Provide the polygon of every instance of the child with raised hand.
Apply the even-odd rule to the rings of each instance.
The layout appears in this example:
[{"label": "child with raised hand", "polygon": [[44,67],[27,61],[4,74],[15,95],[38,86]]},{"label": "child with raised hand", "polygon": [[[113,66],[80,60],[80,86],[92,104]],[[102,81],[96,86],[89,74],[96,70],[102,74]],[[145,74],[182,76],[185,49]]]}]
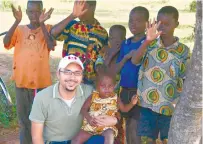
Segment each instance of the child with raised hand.
[{"label": "child with raised hand", "polygon": [[159,133],[163,144],[167,144],[168,134],[170,126],[171,118],[175,109],[174,103],[180,95],[183,89],[183,81],[185,77],[187,66],[187,61],[189,57],[189,48],[178,40],[180,39],[173,34],[175,30],[179,24],[178,20],[179,16],[179,12],[175,7],[171,6],[163,6],[158,12],[157,18],[157,22],[153,21],[153,23],[150,21],[146,26],[146,40],[142,44],[133,54],[131,61],[135,64],[141,64],[139,75],[138,88],[137,93],[140,99],[140,116],[137,134],[142,137],[148,137],[144,139],[143,143],[154,143],[157,138]]},{"label": "child with raised hand", "polygon": [[31,132],[31,123],[28,117],[30,113],[35,93],[35,91],[40,90],[49,86],[52,84],[49,63],[49,55],[50,51],[54,49],[55,45],[55,42],[49,34],[49,30],[50,30],[52,26],[48,24],[45,25],[45,21],[50,18],[53,11],[52,7],[46,14],[44,9],[43,11],[43,5],[42,1],[33,1],[29,0],[27,3],[26,13],[31,23],[24,25],[19,25],[22,19],[22,12],[20,6],[16,9],[13,5],[11,6],[13,14],[15,21],[9,30],[4,38],[3,43],[4,41],[4,47],[9,50],[14,46],[13,73],[12,79],[15,81],[16,91],[17,112],[20,125],[20,144],[28,144],[32,143]]}]

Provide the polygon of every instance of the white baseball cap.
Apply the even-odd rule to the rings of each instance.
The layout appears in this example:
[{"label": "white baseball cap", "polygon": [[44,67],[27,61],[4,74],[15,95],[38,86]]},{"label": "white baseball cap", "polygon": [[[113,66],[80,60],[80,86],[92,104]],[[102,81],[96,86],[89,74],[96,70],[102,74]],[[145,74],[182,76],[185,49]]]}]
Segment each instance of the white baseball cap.
[{"label": "white baseball cap", "polygon": [[82,62],[79,57],[77,57],[73,55],[69,55],[67,56],[66,56],[60,60],[58,67],[58,70],[62,68],[66,68],[70,63],[75,63],[79,65],[79,67],[80,65],[83,71],[84,69],[84,67]]}]

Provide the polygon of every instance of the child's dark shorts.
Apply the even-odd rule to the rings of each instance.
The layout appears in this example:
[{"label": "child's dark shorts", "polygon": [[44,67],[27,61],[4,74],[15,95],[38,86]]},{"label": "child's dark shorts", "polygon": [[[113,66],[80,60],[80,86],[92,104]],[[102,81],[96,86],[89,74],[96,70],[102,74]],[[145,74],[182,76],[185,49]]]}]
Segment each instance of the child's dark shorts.
[{"label": "child's dark shorts", "polygon": [[137,131],[138,136],[146,136],[153,139],[154,140],[158,138],[158,135],[160,131],[160,136],[161,140],[168,139],[168,134],[170,126],[171,116],[167,116],[154,112],[150,109],[141,107],[140,110],[140,119],[138,120]]}]

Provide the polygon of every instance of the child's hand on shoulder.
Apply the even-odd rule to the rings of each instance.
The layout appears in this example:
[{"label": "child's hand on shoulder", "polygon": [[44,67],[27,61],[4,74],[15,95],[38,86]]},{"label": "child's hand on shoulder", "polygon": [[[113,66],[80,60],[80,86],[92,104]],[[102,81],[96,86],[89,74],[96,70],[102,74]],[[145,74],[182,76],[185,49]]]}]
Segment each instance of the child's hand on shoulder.
[{"label": "child's hand on shoulder", "polygon": [[139,99],[138,95],[134,95],[131,99],[131,103],[132,105],[136,105]]},{"label": "child's hand on shoulder", "polygon": [[128,54],[126,54],[124,58],[127,60],[131,58],[132,58],[133,52],[135,50],[130,51]]}]

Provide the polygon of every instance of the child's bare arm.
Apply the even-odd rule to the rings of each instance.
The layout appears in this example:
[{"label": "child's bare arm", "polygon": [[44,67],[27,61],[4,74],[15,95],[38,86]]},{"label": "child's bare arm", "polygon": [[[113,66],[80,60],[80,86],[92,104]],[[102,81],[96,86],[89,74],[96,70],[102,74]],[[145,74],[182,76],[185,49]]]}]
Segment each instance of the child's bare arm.
[{"label": "child's bare arm", "polygon": [[52,13],[54,9],[52,8],[47,12],[45,14],[45,8],[39,18],[40,26],[42,29],[43,35],[44,33],[45,40],[49,49],[52,50],[53,50],[55,46],[55,42],[48,31],[47,30],[46,26],[45,26],[44,22],[50,18]]},{"label": "child's bare arm", "polygon": [[118,98],[118,102],[117,100],[118,104],[118,108],[123,112],[127,112],[135,106],[133,105],[136,105],[138,100],[138,96],[133,96],[130,103],[128,104],[123,104],[123,103],[120,98],[119,96]]},{"label": "child's bare arm", "polygon": [[22,19],[22,13],[21,8],[19,5],[18,10],[12,5],[11,6],[12,10],[14,18],[15,18],[15,21],[11,28],[9,30],[4,38],[3,43],[4,41],[4,45],[9,45],[11,41],[13,35],[17,27],[21,21]]},{"label": "child's bare arm", "polygon": [[90,119],[91,116],[89,114],[89,112],[88,114],[91,104],[92,96],[89,96],[86,100],[82,107],[81,112],[81,113],[86,119]]},{"label": "child's bare arm", "polygon": [[142,58],[146,52],[147,51],[147,47],[151,42],[147,40],[145,40],[145,42],[140,46],[138,50],[134,51],[133,50],[133,55],[131,61],[132,63],[136,65],[137,64],[139,64]]},{"label": "child's bare arm", "polygon": [[107,51],[105,59],[105,63],[106,65],[110,65],[110,64],[115,56],[116,56],[116,53],[117,55],[120,50],[120,47],[116,47],[118,48],[108,48]]},{"label": "child's bare arm", "polygon": [[89,124],[93,126],[96,126],[96,122],[95,122],[93,117],[90,116],[89,111],[91,105],[92,97],[93,96],[89,96],[86,100],[82,107],[81,112],[81,113],[84,117],[85,118],[86,118]]},{"label": "child's bare arm", "polygon": [[62,32],[71,21],[82,16],[86,13],[87,9],[86,10],[85,5],[86,1],[75,1],[73,9],[73,12],[66,18],[54,26],[51,31],[52,36],[56,37],[58,35]]},{"label": "child's bare arm", "polygon": [[46,43],[47,43],[47,47],[51,50],[53,50],[56,44],[56,43],[53,38],[52,38],[47,30],[47,29],[44,23],[40,23],[40,27],[42,28],[42,32],[43,32]]},{"label": "child's bare arm", "polygon": [[132,58],[133,51],[132,50],[129,54],[125,55],[123,59],[118,63],[116,65],[115,70],[116,68],[116,73],[120,73],[121,70],[125,63],[131,58]]}]

